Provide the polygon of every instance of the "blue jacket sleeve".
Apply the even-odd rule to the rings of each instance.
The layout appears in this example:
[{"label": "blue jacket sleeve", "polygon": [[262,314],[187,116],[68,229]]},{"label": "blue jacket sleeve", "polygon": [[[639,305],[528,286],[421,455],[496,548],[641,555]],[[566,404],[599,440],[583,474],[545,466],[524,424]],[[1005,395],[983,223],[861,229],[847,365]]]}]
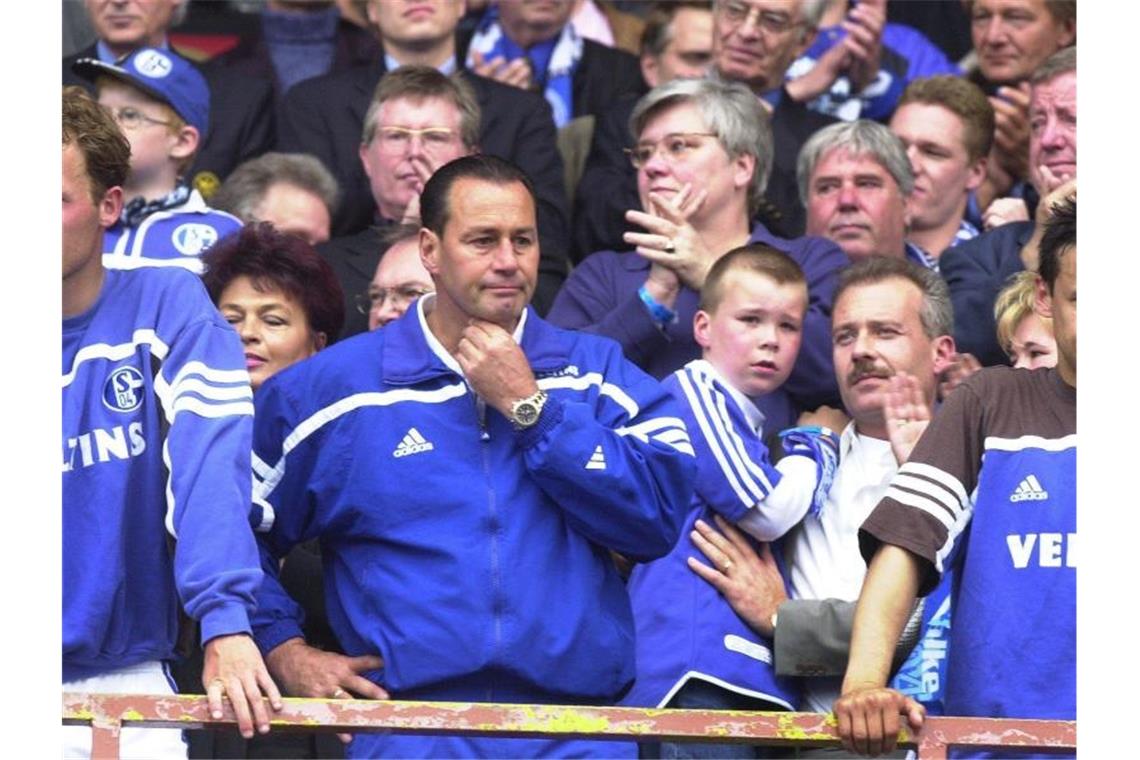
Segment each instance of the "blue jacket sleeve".
[{"label": "blue jacket sleeve", "polygon": [[616,345],[609,344],[601,373],[591,372],[580,378],[548,378],[538,384],[549,392],[561,384],[599,381],[590,401],[566,401],[553,394],[537,425],[518,434],[526,466],[545,493],[563,510],[571,527],[592,541],[641,562],[666,555],[679,536],[694,484],[695,462],[689,436],[680,417],[677,402],[653,379],[622,358]]},{"label": "blue jacket sleeve", "polygon": [[259,389],[257,396],[253,452],[253,521],[257,530],[257,541],[264,577],[257,594],[257,608],[252,620],[254,638],[265,655],[288,638],[303,637],[304,610],[285,591],[279,580],[279,561],[295,544],[316,534],[312,524],[311,502],[307,497],[306,483],[314,464],[313,452],[320,446],[307,439],[295,444],[297,430],[305,420],[299,419],[294,405],[284,392],[281,385],[271,379]]},{"label": "blue jacket sleeve", "polygon": [[687,367],[676,372],[663,383],[680,402],[681,414],[688,428],[697,463],[696,493],[701,501],[733,523],[739,522],[750,509],[757,508],[780,481],[780,473],[770,464],[767,447],[749,427],[742,411],[717,382],[710,377]]},{"label": "blue jacket sleeve", "polygon": [[251,391],[238,336],[220,320],[204,319],[185,325],[172,341],[154,385],[170,425],[164,444],[163,457],[169,471],[167,494],[167,529],[175,537],[174,568],[176,586],[187,615],[200,622],[202,643],[221,635],[249,632],[255,592],[261,580],[254,537],[247,520],[249,501],[249,462],[253,411]]}]

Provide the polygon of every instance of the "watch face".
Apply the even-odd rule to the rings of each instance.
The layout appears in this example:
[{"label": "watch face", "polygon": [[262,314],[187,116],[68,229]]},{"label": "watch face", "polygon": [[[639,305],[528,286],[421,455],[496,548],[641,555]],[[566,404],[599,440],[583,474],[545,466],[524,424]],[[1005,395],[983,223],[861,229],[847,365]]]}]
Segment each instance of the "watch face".
[{"label": "watch face", "polygon": [[514,415],[517,423],[522,426],[529,426],[534,424],[537,420],[539,414],[539,410],[536,404],[530,401],[525,401],[518,404],[514,411]]}]

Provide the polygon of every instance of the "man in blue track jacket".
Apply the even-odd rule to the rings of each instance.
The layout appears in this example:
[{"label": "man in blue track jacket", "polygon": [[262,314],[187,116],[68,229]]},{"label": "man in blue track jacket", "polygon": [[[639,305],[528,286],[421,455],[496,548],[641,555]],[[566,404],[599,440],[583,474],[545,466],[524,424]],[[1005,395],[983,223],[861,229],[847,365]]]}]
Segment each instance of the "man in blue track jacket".
[{"label": "man in blue track jacket", "polygon": [[[221,717],[223,693],[232,701],[243,735],[269,731],[263,691],[279,709],[281,701],[250,635],[250,617],[261,576],[254,537],[248,523],[251,391],[238,339],[214,307],[197,277],[180,269],[104,270],[101,259],[103,231],[118,218],[131,149],[109,114],[77,87],[63,92],[62,271],[62,516],[63,569],[62,671],[64,691],[167,693],[174,691],[166,665],[174,658],[180,609],[200,624],[204,653],[203,681],[214,717]],[[186,756],[180,731],[128,728],[122,732],[121,751],[124,758]],[[65,728],[64,757],[87,757],[91,732],[82,726]]]},{"label": "man in blue track jacket", "polygon": [[[665,555],[677,539],[693,486],[694,454],[676,402],[652,379],[623,358],[617,342],[552,327],[527,307],[535,286],[539,254],[533,189],[521,170],[492,156],[466,156],[440,168],[422,191],[421,257],[437,288],[385,328],[351,338],[276,375],[258,391],[254,442],[255,504],[260,510],[263,582],[253,628],[271,669],[294,696],[361,696],[454,701],[613,704],[634,678],[633,623],[628,598],[610,551],[641,561]],[[348,748],[349,757],[572,756],[637,756],[635,743],[360,734]],[[329,620],[347,657],[315,650],[302,640],[299,607],[286,596],[276,578],[277,559],[296,543],[316,536],[322,540]]]}]

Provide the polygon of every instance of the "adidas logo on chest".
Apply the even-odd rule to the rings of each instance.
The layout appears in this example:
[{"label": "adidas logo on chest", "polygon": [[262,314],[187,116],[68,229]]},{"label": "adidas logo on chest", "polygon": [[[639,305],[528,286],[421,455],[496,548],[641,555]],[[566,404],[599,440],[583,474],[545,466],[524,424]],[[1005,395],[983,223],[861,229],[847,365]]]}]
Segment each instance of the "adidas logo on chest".
[{"label": "adidas logo on chest", "polygon": [[1031,474],[1024,478],[1009,497],[1010,502],[1015,503],[1027,501],[1043,501],[1048,499],[1048,493],[1041,485],[1036,476]]},{"label": "adidas logo on chest", "polygon": [[411,427],[393,452],[393,457],[399,458],[434,450],[434,444],[426,440],[415,427]]}]

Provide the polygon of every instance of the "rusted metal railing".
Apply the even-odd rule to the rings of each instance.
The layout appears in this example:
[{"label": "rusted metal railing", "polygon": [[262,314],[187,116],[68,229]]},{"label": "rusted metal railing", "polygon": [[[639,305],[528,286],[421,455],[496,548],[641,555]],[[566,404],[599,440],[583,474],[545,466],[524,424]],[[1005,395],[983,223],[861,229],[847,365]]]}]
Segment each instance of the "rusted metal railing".
[{"label": "rusted metal railing", "polygon": [[[839,746],[834,716],[814,713],[639,709],[633,708],[357,700],[285,699],[284,710],[273,714],[272,729],[338,732],[388,731],[406,733],[558,738],[563,737],[641,741],[698,741],[810,747]],[[92,726],[92,758],[113,760],[119,757],[119,734],[123,727],[213,728],[236,725],[236,717],[227,702],[223,719],[211,719],[204,695],[163,696],[124,694],[63,693],[63,724]],[[916,748],[920,760],[945,758],[950,745],[997,749],[1017,747],[1076,752],[1076,721],[1011,720],[952,717],[928,717],[920,733],[900,732],[899,746]]]}]

